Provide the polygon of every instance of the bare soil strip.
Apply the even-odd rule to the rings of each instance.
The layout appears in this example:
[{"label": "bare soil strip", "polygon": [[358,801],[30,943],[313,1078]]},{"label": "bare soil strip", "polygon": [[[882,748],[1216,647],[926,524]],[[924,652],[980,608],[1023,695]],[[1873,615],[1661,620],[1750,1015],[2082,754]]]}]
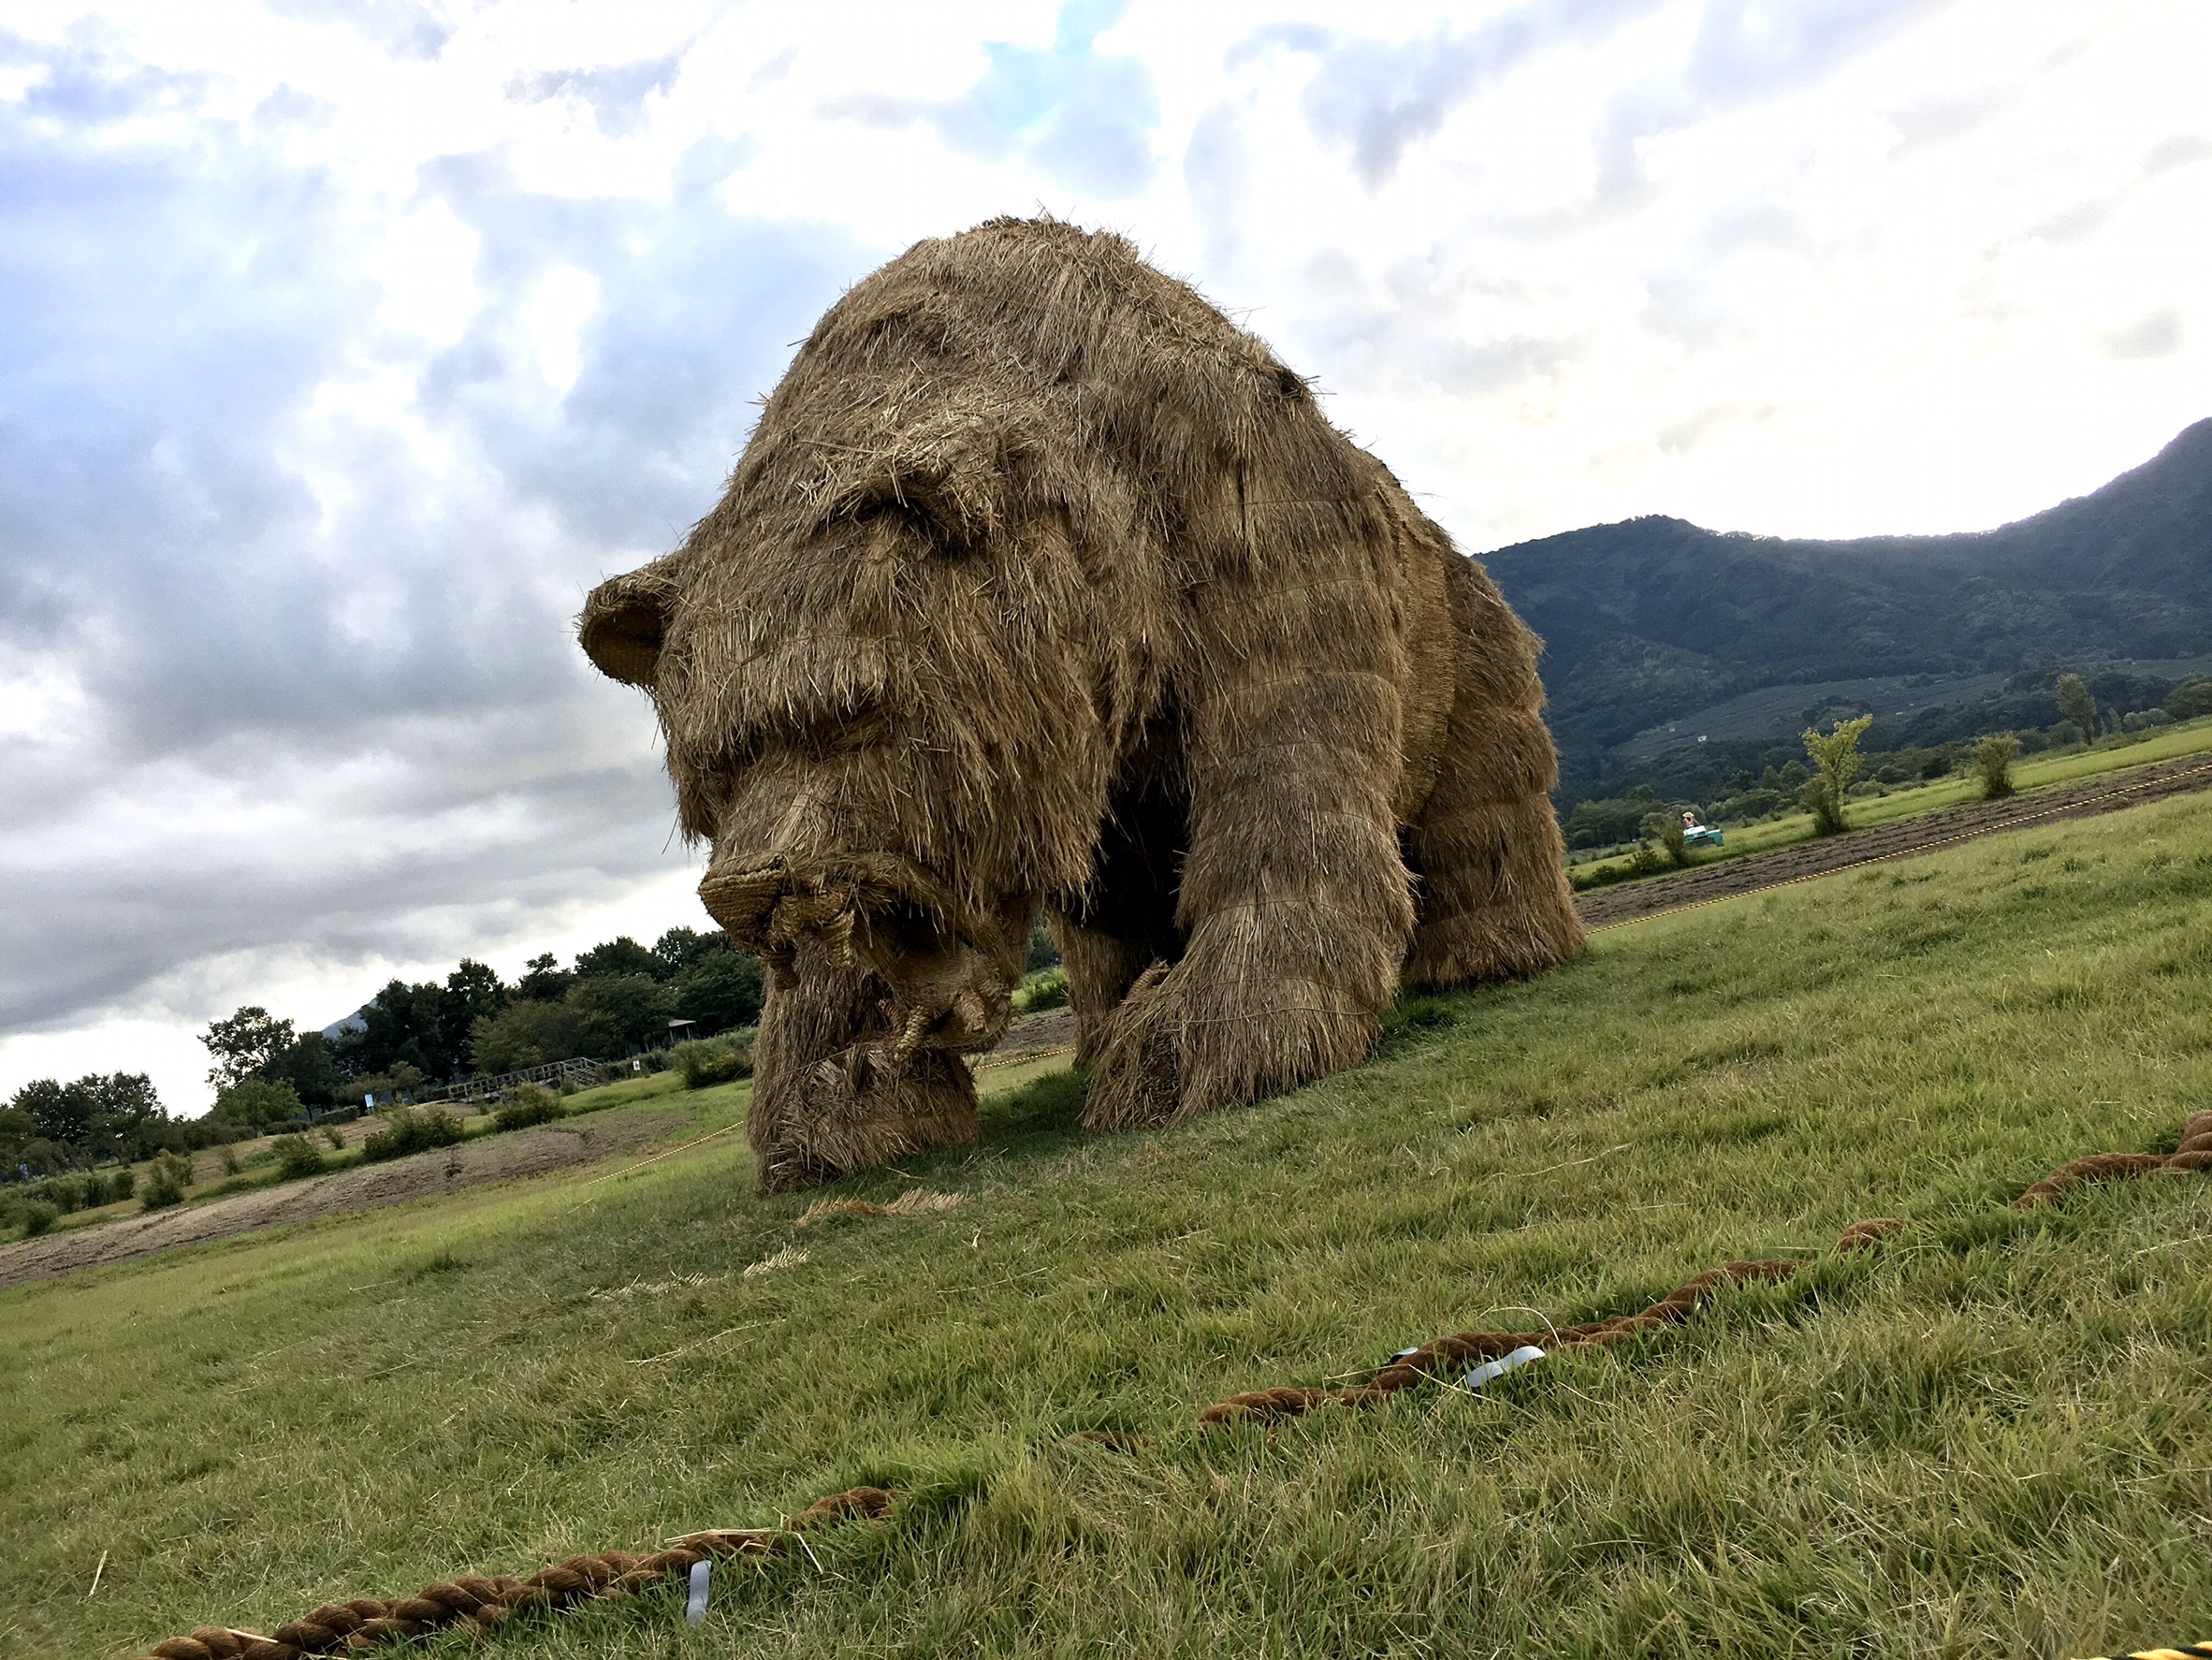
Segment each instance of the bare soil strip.
[{"label": "bare soil strip", "polygon": [[988,1056],[976,1056],[971,1064],[979,1070],[991,1067],[1020,1063],[1074,1045],[1074,1025],[1072,1010],[1064,1006],[1055,1009],[1013,1016],[1005,1038]]},{"label": "bare soil strip", "polygon": [[2125,808],[2183,794],[2212,789],[2212,763],[2196,756],[1992,802],[1972,803],[1814,840],[1579,895],[1576,905],[1586,925],[1594,929],[1621,925],[1662,912],[1783,885],[1861,865],[1913,856],[1944,845],[1986,835]]},{"label": "bare soil strip", "polygon": [[477,1140],[383,1163],[357,1167],[316,1178],[0,1245],[0,1289],[95,1267],[143,1260],[167,1251],[282,1225],[386,1206],[498,1180],[533,1175],[591,1162],[664,1136],[691,1122],[691,1114],[677,1109],[612,1111]]}]

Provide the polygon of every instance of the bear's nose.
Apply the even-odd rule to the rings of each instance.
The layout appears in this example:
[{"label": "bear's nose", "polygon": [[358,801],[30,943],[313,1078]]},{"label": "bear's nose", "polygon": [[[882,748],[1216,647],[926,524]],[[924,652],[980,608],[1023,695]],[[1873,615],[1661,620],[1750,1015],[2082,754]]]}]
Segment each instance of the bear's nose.
[{"label": "bear's nose", "polygon": [[854,895],[841,884],[826,884],[799,878],[781,858],[749,868],[735,868],[719,861],[701,881],[698,892],[707,911],[739,947],[764,954],[786,953],[800,935],[814,934],[825,936],[847,956],[856,907]]}]

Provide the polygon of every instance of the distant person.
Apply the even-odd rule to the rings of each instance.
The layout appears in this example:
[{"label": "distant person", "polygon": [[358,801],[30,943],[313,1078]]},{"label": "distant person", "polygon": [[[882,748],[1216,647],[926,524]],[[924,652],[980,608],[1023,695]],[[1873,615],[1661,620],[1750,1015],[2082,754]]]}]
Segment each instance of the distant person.
[{"label": "distant person", "polygon": [[1685,809],[1682,814],[1683,825],[1686,832],[1695,832],[1704,829],[1693,809]]}]

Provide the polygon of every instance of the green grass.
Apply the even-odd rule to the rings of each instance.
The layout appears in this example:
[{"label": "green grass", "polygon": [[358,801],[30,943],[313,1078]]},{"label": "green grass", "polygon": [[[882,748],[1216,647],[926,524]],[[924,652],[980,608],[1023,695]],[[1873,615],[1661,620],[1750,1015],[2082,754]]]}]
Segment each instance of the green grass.
[{"label": "green grass", "polygon": [[[770,1522],[822,1493],[874,1479],[906,1495],[887,1524],[839,1529],[768,1569],[723,1572],[707,1624],[685,1627],[668,1594],[429,1646],[433,1655],[987,1654],[2070,1655],[2212,1635],[2212,1182],[2173,1177],[2084,1194],[2054,1213],[2018,1216],[2005,1202],[2055,1163],[2091,1151],[2168,1146],[2188,1111],[2212,1102],[2212,800],[2191,796],[1612,929],[1575,966],[1530,984],[1405,1005],[1370,1066],[1305,1091],[1160,1133],[1091,1139],[1074,1129],[1082,1081],[1050,1068],[991,1086],[982,1144],[836,1189],[881,1200],[915,1180],[966,1197],[955,1211],[792,1227],[811,1196],[755,1198],[741,1135],[0,1294],[0,1650],[121,1655],[201,1622],[270,1627],[333,1595],[399,1593],[457,1570],[524,1572],[575,1550],[647,1547],[689,1527]],[[1630,1310],[1725,1258],[1813,1259],[1791,1283],[1731,1294],[1680,1332],[1518,1372],[1479,1397],[1425,1389],[1375,1411],[1198,1437],[1194,1413],[1233,1391],[1349,1373],[1428,1335]],[[1926,1224],[1871,1258],[1823,1254],[1849,1221],[1889,1213]],[[736,1122],[742,1086],[691,1095],[700,1135]],[[1152,1437],[1133,1454],[1069,1446],[1069,1432],[1105,1425]],[[746,1276],[789,1246],[807,1261]]]},{"label": "green grass", "polygon": [[[2212,717],[2103,741],[2096,745],[2016,762],[2013,771],[2016,791],[2024,793],[2212,751]],[[1892,787],[1885,795],[1855,797],[1847,804],[1846,818],[1853,828],[1866,827],[1983,799],[1978,775],[1961,774],[1921,785]],[[1796,813],[1746,825],[1726,825],[1724,849],[1694,853],[1693,864],[1715,863],[1811,839],[1813,834],[1811,813]],[[1594,886],[1617,878],[1631,855],[1624,854],[1576,864],[1572,872],[1581,882]]]}]

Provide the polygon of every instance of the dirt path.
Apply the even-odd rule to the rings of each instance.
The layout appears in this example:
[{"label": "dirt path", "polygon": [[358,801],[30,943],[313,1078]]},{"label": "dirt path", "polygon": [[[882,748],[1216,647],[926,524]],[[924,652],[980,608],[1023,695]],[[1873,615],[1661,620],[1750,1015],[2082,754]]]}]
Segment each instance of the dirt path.
[{"label": "dirt path", "polygon": [[591,1162],[666,1135],[691,1122],[690,1113],[673,1108],[618,1110],[475,1140],[455,1146],[193,1205],[139,1215],[0,1246],[0,1289],[94,1267],[138,1260],[170,1250],[290,1223],[390,1205],[506,1178],[531,1175]]},{"label": "dirt path", "polygon": [[1014,1016],[1001,1043],[987,1056],[977,1056],[974,1063],[978,1070],[1017,1063],[1075,1043],[1072,1010],[1064,1007]]},{"label": "dirt path", "polygon": [[1601,928],[1719,898],[1750,893],[1865,864],[1905,857],[1980,836],[2125,808],[2178,794],[2212,789],[2212,762],[2195,756],[1997,801],[1972,803],[1823,838],[1592,892],[1578,896],[1577,909],[1589,927]]}]

